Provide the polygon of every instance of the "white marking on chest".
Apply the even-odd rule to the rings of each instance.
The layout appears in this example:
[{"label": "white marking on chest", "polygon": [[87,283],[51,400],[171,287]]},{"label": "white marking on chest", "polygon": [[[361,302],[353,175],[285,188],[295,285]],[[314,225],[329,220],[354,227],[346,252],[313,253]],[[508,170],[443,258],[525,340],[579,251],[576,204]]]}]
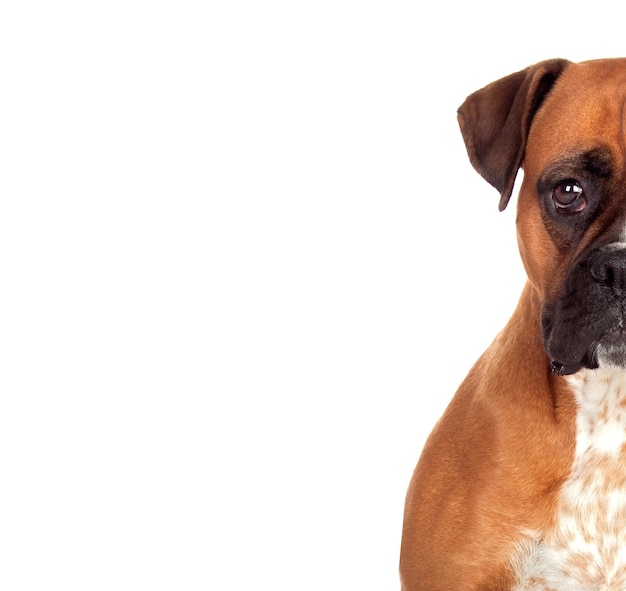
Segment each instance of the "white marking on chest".
[{"label": "white marking on chest", "polygon": [[580,372],[569,378],[578,406],[575,456],[570,475],[562,487],[554,527],[548,531],[530,538],[513,561],[518,579],[513,591],[626,591],[626,372],[607,369]]}]

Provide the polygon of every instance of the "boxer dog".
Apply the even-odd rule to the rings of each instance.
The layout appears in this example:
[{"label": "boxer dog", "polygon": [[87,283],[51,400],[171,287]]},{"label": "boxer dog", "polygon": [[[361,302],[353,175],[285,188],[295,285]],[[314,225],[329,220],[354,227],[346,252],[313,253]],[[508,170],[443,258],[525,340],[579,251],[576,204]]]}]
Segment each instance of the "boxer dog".
[{"label": "boxer dog", "polygon": [[403,591],[626,591],[626,58],[573,63],[561,59],[545,61],[501,79],[470,95],[457,112],[469,159],[477,171],[500,192],[500,210],[507,206],[518,170],[524,168],[517,203],[518,246],[528,279],[510,321],[472,368],[426,442],[407,493],[400,560],[400,575]]}]

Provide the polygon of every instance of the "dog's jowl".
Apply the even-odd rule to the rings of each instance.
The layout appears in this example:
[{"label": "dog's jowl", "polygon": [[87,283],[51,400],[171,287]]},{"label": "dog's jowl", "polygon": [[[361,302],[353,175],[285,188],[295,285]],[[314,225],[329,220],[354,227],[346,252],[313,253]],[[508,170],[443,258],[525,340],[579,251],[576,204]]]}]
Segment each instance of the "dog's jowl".
[{"label": "dog's jowl", "polygon": [[406,499],[400,566],[402,589],[411,591],[626,591],[626,58],[573,63],[560,59],[545,61],[501,79],[470,95],[459,109],[458,118],[471,164],[500,194],[500,209],[507,207],[518,171],[523,168],[523,180],[516,200],[519,249],[528,279],[512,318],[468,374],[427,441],[412,478]]}]

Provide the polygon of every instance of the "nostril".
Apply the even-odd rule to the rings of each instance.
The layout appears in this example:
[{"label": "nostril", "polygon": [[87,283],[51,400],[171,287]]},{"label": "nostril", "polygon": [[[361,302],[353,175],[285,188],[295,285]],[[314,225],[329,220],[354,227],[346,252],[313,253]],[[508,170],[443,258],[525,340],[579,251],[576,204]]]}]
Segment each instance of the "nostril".
[{"label": "nostril", "polygon": [[591,274],[595,281],[602,284],[612,284],[614,280],[614,272],[610,265],[599,263],[591,266]]},{"label": "nostril", "polygon": [[580,272],[587,274],[588,280],[592,280],[599,286],[620,292],[620,298],[626,294],[621,292],[626,289],[626,244],[618,243],[620,244],[609,244],[595,251],[584,261],[580,264]]}]

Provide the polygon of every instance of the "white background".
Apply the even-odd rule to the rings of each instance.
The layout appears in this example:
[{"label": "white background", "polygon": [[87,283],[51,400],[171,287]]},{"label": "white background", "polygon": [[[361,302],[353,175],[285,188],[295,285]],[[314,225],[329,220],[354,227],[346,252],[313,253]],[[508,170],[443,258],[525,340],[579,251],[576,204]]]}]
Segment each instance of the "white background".
[{"label": "white background", "polygon": [[525,277],[515,251],[514,206],[498,214],[498,194],[470,168],[456,123],[456,110],[467,94],[497,78],[547,58],[589,59],[626,53],[622,17],[601,3],[524,4],[314,1],[125,2],[5,2],[0,9],[0,582],[2,589],[312,589],[398,589],[397,572],[404,494],[424,440],[464,375],[512,312]]}]

